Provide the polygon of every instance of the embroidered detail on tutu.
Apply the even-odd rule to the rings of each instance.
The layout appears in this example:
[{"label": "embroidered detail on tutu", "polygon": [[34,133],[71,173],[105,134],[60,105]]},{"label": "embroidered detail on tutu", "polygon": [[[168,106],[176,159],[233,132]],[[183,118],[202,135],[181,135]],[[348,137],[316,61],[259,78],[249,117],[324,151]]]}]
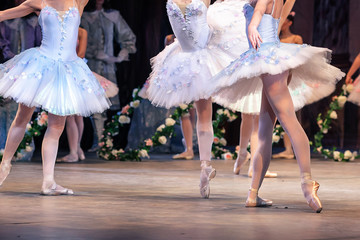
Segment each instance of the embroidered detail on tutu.
[{"label": "embroidered detail on tutu", "polygon": [[275,65],[279,64],[283,60],[287,60],[297,55],[301,48],[308,46],[305,44],[297,46],[295,51],[284,56],[279,56],[278,51],[280,48],[280,44],[276,43],[266,43],[261,45],[260,49],[258,51],[253,48],[244,53],[237,59],[232,62],[224,71],[226,75],[231,75],[237,68],[245,66],[249,66],[261,61],[265,62],[266,64]]},{"label": "embroidered detail on tutu", "polygon": [[203,13],[201,9],[201,5],[199,3],[198,5],[192,4],[196,1],[194,0],[190,4],[186,6],[185,14],[184,16],[180,9],[172,0],[167,1],[167,8],[168,16],[172,18],[174,18],[179,22],[181,23],[182,27],[182,29],[186,35],[188,39],[192,40],[195,44],[198,44],[198,42],[194,37],[194,33],[189,26],[190,26],[191,22],[191,20],[193,17],[202,15]]}]

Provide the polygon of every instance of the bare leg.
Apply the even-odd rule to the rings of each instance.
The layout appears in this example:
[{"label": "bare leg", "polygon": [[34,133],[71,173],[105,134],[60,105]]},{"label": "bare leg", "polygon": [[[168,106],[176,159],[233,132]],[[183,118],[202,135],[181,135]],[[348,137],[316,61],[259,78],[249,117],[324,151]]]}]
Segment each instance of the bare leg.
[{"label": "bare leg", "polygon": [[[311,179],[310,156],[310,150],[309,141],[304,131],[296,118],[295,112],[290,94],[287,85],[288,71],[277,75],[266,75],[262,77],[263,83],[263,97],[260,115],[259,130],[259,146],[254,159],[254,172],[252,180],[251,189],[248,196],[248,200],[253,203],[257,196],[257,192],[261,185],[264,177],[269,165],[271,153],[272,129],[275,119],[275,115],[279,120],[284,129],[289,136],[292,143],[301,173],[302,183],[307,184]],[[321,204],[316,195],[313,191],[316,187],[312,184],[311,188],[303,188],[304,194],[307,199],[310,206],[312,207],[309,202],[308,197],[320,205],[318,208],[321,212]]]},{"label": "bare leg", "polygon": [[48,127],[45,134],[42,145],[43,174],[42,194],[47,195],[72,194],[73,194],[72,190],[63,188],[55,183],[54,174],[55,161],[56,159],[58,148],[59,139],[63,131],[66,119],[66,117],[54,115],[49,113],[48,122]]},{"label": "bare leg", "polygon": [[181,117],[181,128],[186,145],[186,148],[184,152],[180,154],[173,156],[174,159],[193,159],[194,155],[193,150],[193,124],[191,116],[191,112],[188,112],[190,113]]},{"label": "bare leg", "polygon": [[60,159],[60,162],[77,162],[78,160],[78,146],[79,132],[78,127],[75,120],[75,116],[68,116],[66,120],[66,129],[68,141],[69,145],[70,153],[64,157]]},{"label": "bare leg", "polygon": [[16,151],[24,136],[26,128],[27,123],[29,122],[34,111],[35,107],[30,108],[20,103],[19,105],[16,116],[10,127],[4,152],[1,164],[0,173],[0,187],[8,175],[10,171],[11,165],[11,161]]},{"label": "bare leg", "polygon": [[77,127],[78,131],[78,135],[77,150],[77,154],[80,160],[85,160],[85,156],[83,150],[81,148],[81,141],[84,129],[84,124],[83,117],[81,116],[75,116],[75,120]]},{"label": "bare leg", "polygon": [[[251,150],[251,158],[248,171],[248,177],[252,177],[253,167],[253,159],[258,146],[258,141],[259,123],[259,115],[254,115],[253,122],[253,129],[250,142],[251,142],[250,146]],[[266,171],[265,176],[265,178],[275,178],[279,175],[275,172]]]},{"label": "bare leg", "polygon": [[212,103],[210,98],[206,100],[202,99],[195,103],[198,119],[197,124],[197,131],[199,150],[201,165],[202,170],[200,176],[200,192],[203,198],[208,198],[210,193],[209,181],[215,177],[216,173],[215,169],[210,165],[211,159],[211,151],[214,135],[213,137],[212,116]]},{"label": "bare leg", "polygon": [[255,115],[246,114],[242,113],[242,119],[240,129],[239,150],[238,155],[236,161],[234,165],[234,172],[235,174],[239,174],[242,167],[249,159],[250,155],[247,150],[248,145],[253,132],[254,118],[257,116]]}]

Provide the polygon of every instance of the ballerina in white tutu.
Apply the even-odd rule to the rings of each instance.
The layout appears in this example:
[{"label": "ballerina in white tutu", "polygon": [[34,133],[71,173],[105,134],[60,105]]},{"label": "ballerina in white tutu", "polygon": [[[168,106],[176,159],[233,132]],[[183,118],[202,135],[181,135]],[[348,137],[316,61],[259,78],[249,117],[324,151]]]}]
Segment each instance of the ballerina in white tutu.
[{"label": "ballerina in white tutu", "polygon": [[[210,98],[215,86],[210,80],[213,76],[219,72],[238,56],[236,53],[240,53],[247,49],[247,43],[241,40],[245,36],[235,36],[230,34],[226,34],[228,29],[235,28],[244,17],[239,14],[239,10],[244,6],[245,1],[228,0],[233,3],[233,14],[226,13],[212,18],[207,18],[208,7],[211,1],[194,0],[190,1],[184,0],[167,0],[167,10],[170,22],[176,37],[175,42],[167,47],[160,53],[152,59],[152,70],[149,80],[147,95],[153,104],[169,108],[178,105],[193,102],[196,108],[198,120],[197,123],[197,132],[201,165],[200,186],[201,197],[208,198],[210,193],[209,181],[214,177],[216,173],[215,169],[211,166],[211,149],[213,140],[212,115],[212,102]],[[212,6],[208,9],[211,15]]]},{"label": "ballerina in white tutu", "polygon": [[[303,103],[315,98],[306,96],[307,92],[300,91],[304,86],[305,90],[308,85],[315,85],[320,83],[332,85],[344,76],[342,72],[328,63],[330,58],[331,50],[303,45],[279,43],[278,32],[279,19],[283,5],[283,0],[257,0],[245,5],[244,12],[247,22],[247,30],[250,48],[213,79],[224,86],[215,94],[219,94],[234,106],[243,104],[243,99],[256,93],[256,89],[252,87],[255,81],[263,83],[259,124],[259,145],[254,157],[254,168],[251,186],[246,203],[246,207],[260,207],[273,205],[271,201],[258,198],[258,192],[270,162],[272,141],[272,130],[276,116],[287,133],[291,140],[300,169],[302,179],[301,184],[304,195],[310,207],[318,213],[323,209],[317,194],[319,184],[311,179],[310,154],[309,141],[304,131],[296,118],[294,106],[300,103],[293,103],[289,88],[291,84],[299,89],[299,93],[304,96]],[[287,82],[289,71],[291,69],[293,78],[288,89]]]},{"label": "ballerina in white tutu", "polygon": [[0,12],[0,21],[24,16],[30,13],[35,12],[39,14],[39,22],[42,28],[43,38],[41,46],[27,50],[0,66],[0,95],[6,98],[11,97],[20,104],[17,115],[9,131],[0,171],[0,186],[10,172],[12,158],[25,133],[26,125],[30,120],[35,107],[40,107],[49,112],[48,127],[45,134],[42,146],[43,172],[42,194],[49,195],[73,194],[73,191],[56,184],[54,178],[54,168],[58,146],[58,141],[64,127],[66,116],[73,115],[87,116],[93,113],[101,112],[110,107],[110,103],[103,89],[83,60],[76,55],[76,46],[80,17],[88,0],[27,0],[20,6]]}]

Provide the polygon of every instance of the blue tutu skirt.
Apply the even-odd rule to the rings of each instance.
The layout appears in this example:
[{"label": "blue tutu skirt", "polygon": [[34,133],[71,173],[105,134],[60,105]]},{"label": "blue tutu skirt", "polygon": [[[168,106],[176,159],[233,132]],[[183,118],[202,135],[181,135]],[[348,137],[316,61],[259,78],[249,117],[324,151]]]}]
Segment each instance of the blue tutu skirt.
[{"label": "blue tutu skirt", "polygon": [[40,107],[50,113],[61,116],[74,115],[88,116],[94,113],[101,112],[110,107],[110,102],[107,97],[104,90],[86,64],[81,58],[71,61],[54,60],[40,53],[39,48],[32,48],[21,53],[0,66],[0,95],[6,98],[10,98],[29,107]]}]

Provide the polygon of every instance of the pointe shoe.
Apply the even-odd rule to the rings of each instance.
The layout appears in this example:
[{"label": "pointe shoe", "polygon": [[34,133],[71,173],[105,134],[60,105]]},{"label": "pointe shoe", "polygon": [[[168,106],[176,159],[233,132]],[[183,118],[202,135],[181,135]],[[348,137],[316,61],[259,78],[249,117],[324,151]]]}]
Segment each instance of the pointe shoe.
[{"label": "pointe shoe", "polygon": [[194,158],[194,154],[189,154],[186,152],[182,152],[184,153],[177,154],[172,157],[174,159],[181,159],[192,160]]},{"label": "pointe shoe", "polygon": [[72,189],[69,189],[61,187],[61,186],[54,183],[51,188],[42,190],[41,193],[41,195],[47,196],[51,196],[68,195],[74,195],[74,193]]},{"label": "pointe shoe", "polygon": [[287,159],[293,159],[295,158],[294,154],[284,153],[286,152],[280,152],[280,153],[272,155],[273,160],[274,159],[278,159],[282,158]]},{"label": "pointe shoe", "polygon": [[206,166],[208,167],[204,167],[201,169],[200,180],[200,186],[199,184],[200,189],[200,193],[202,197],[206,199],[209,198],[210,192],[210,187],[209,183],[211,179],[213,179],[216,175],[216,169],[211,166]]},{"label": "pointe shoe", "polygon": [[[245,205],[245,207],[268,207],[272,206],[272,202],[273,203],[271,200],[263,199],[257,196],[256,195],[256,199],[249,199],[249,196],[247,199]],[[258,190],[256,189],[251,188],[251,189],[248,190],[251,192],[258,192]]]},{"label": "pointe shoe", "polygon": [[2,162],[0,166],[0,186],[1,186],[9,174],[12,166],[10,163],[6,163]]},{"label": "pointe shoe", "polygon": [[80,161],[84,161],[86,158],[82,149],[80,148],[78,151],[78,157]]},{"label": "pointe shoe", "polygon": [[234,165],[234,169],[233,170],[234,174],[239,175],[240,171],[240,170],[245,163],[249,160],[250,160],[251,156],[249,152],[246,151],[246,155],[245,159],[241,164],[240,159],[240,155],[237,159]]},{"label": "pointe shoe", "polygon": [[[277,178],[278,174],[275,172],[267,171],[264,177],[267,178]],[[249,172],[248,175],[249,178],[252,178],[252,172]]]},{"label": "pointe shoe", "polygon": [[320,200],[318,196],[317,197],[317,192],[320,186],[318,182],[310,180],[302,183],[301,186],[304,196],[305,197],[308,204],[316,213],[320,213],[322,210],[322,205]]},{"label": "pointe shoe", "polygon": [[65,156],[56,160],[57,163],[74,163],[79,161],[79,158],[72,158],[74,157],[69,154]]}]

